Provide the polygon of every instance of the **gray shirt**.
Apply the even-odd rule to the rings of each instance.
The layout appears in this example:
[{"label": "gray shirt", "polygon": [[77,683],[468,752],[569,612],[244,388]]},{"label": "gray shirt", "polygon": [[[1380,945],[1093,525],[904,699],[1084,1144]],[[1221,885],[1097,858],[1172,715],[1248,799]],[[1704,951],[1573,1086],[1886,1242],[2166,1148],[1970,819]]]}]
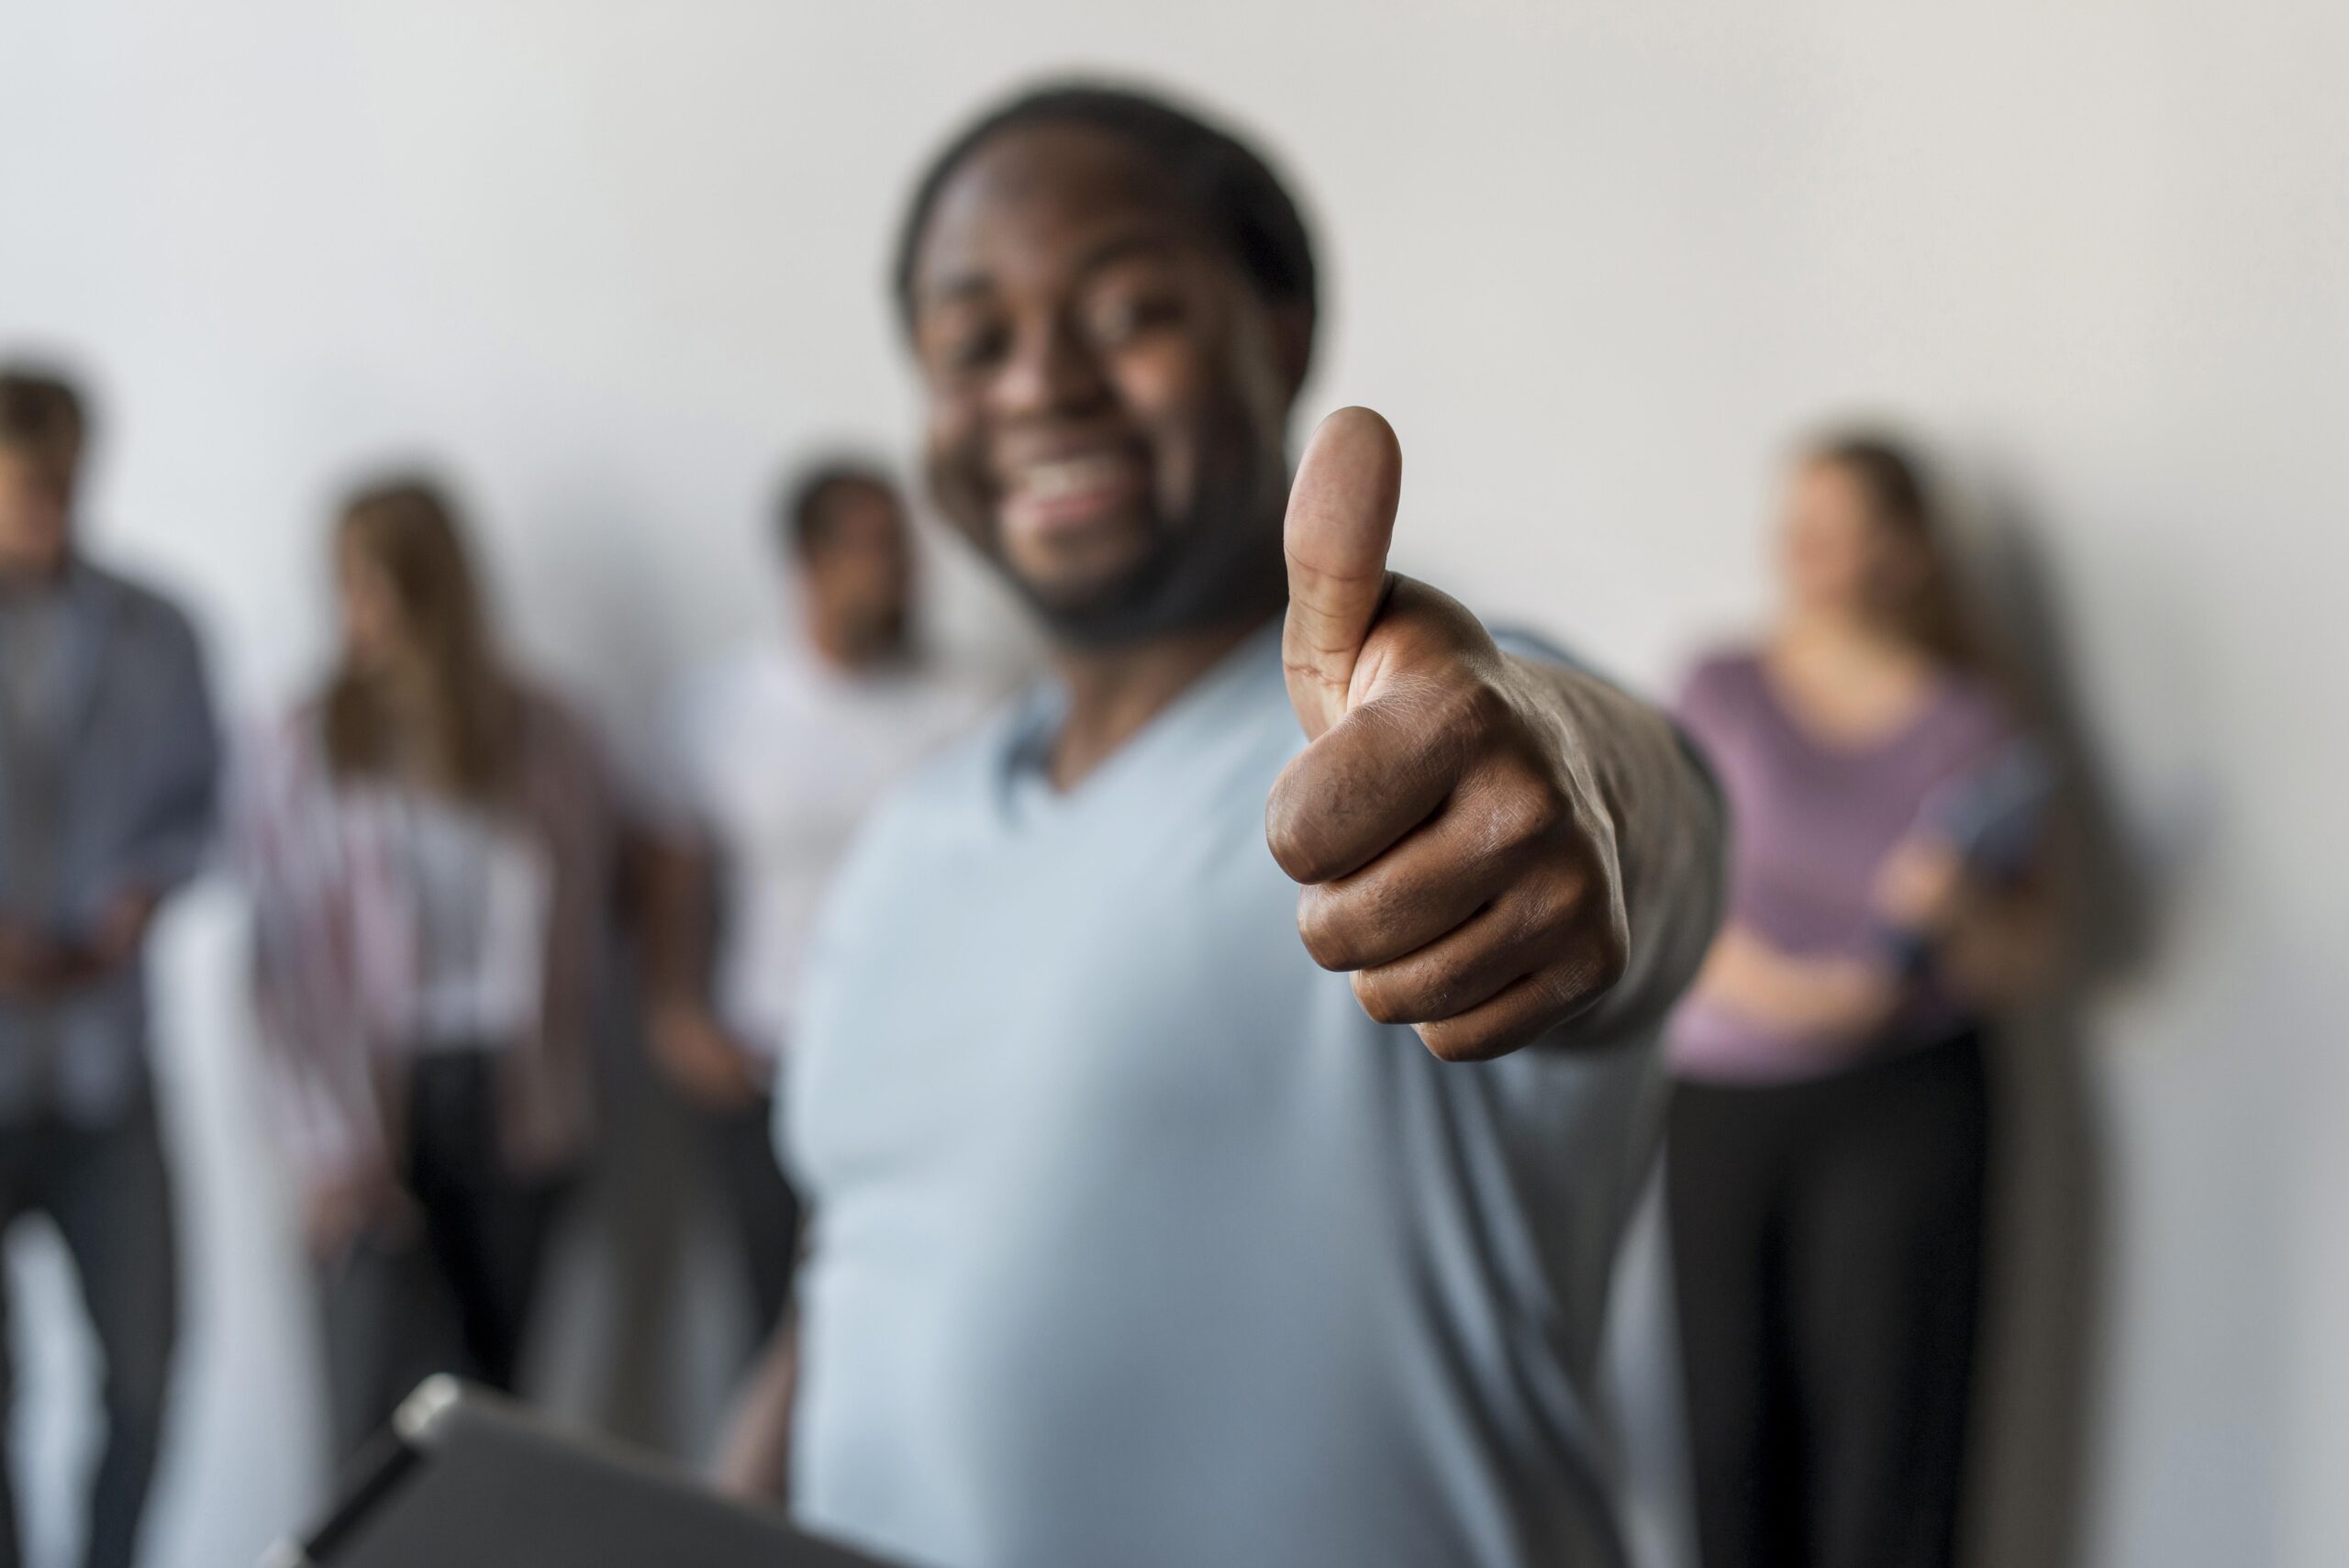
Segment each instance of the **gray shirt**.
[{"label": "gray shirt", "polygon": [[[0,658],[11,661],[0,728],[0,910],[61,941],[86,940],[117,897],[134,891],[166,892],[195,873],[213,828],[218,745],[197,645],[184,615],[159,595],[83,562],[74,564],[39,622],[17,619],[28,606],[10,612]],[[0,1126],[50,1117],[83,1125],[102,1123],[128,1112],[147,1086],[143,967],[136,962],[106,978],[45,1003],[0,1002]],[[37,650],[39,673],[14,661]]]},{"label": "gray shirt", "polygon": [[51,706],[49,678],[65,592],[60,584],[45,584],[27,586],[0,586],[0,696],[12,721],[20,717],[46,724]]},{"label": "gray shirt", "polygon": [[[837,886],[812,954],[805,1030],[788,1064],[780,1140],[812,1200],[813,1233],[804,1281],[792,1501],[807,1526],[939,1568],[1607,1566],[1622,1561],[1593,1372],[1612,1258],[1657,1133],[1663,1085],[1651,1021],[1603,1051],[1536,1047],[1484,1065],[1443,1065],[1405,1028],[1378,1026],[1300,946],[1296,892],[1265,847],[1264,802],[1279,769],[1304,744],[1281,677],[1277,623],[1249,640],[1070,793],[1052,792],[1037,765],[1059,709],[1042,697],[928,770],[877,814]],[[1691,893],[1695,948],[1709,927],[1709,885]]]},{"label": "gray shirt", "polygon": [[66,592],[61,585],[43,584],[0,589],[0,754],[7,757],[12,783],[6,829],[10,860],[18,868],[6,917],[39,923],[50,896],[51,851],[57,828],[60,637]]}]

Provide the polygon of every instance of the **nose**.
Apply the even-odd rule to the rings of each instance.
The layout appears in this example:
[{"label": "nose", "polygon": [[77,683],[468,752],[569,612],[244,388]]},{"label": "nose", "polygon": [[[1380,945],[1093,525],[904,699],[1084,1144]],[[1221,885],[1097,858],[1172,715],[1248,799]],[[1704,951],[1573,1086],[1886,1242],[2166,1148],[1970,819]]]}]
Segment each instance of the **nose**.
[{"label": "nose", "polygon": [[999,412],[1008,416],[1062,415],[1092,410],[1108,397],[1109,383],[1105,367],[1074,323],[1060,315],[1041,318],[1021,334],[996,383],[996,395]]}]

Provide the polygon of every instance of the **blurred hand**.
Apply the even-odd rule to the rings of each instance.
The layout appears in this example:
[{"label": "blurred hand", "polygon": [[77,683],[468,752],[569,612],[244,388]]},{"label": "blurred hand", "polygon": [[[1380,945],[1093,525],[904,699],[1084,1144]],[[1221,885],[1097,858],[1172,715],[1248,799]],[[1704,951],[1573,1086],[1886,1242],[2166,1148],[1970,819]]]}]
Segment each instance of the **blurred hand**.
[{"label": "blurred hand", "polygon": [[1722,927],[1709,949],[1703,965],[1689,988],[1688,998],[1727,1006],[1735,1012],[1741,1000],[1756,989],[1755,977],[1765,973],[1774,952],[1742,924],[1733,920]]},{"label": "blurred hand", "polygon": [[1966,888],[1965,862],[1955,850],[1939,839],[1912,835],[1895,846],[1877,873],[1871,902],[1878,917],[1898,929],[1928,936],[1946,930],[1957,919]]},{"label": "blurred hand", "polygon": [[62,942],[22,922],[0,922],[0,998],[37,1002],[50,1001],[105,979],[136,958],[159,901],[152,894],[142,891],[123,895],[110,906],[86,940]]},{"label": "blurred hand", "polygon": [[420,1234],[421,1218],[413,1199],[386,1169],[372,1168],[314,1183],[306,1193],[303,1218],[304,1242],[314,1261],[329,1265],[344,1258],[364,1237],[395,1247]]},{"label": "blurred hand", "polygon": [[1796,955],[1784,951],[1742,923],[1732,922],[1720,932],[1691,990],[1692,998],[1801,1040],[1825,1063],[1850,1060],[1864,1050],[1900,1001],[1899,982],[1871,958],[1842,954]]},{"label": "blurred hand", "polygon": [[1300,884],[1299,927],[1308,951],[1325,968],[1353,972],[1353,992],[1373,1019],[1414,1025],[1430,1050],[1445,1060],[1487,1059],[1520,1048],[1597,1002],[1623,973],[1630,946],[1611,819],[1581,761],[1575,722],[1551,674],[1503,655],[1476,617],[1444,594],[1385,569],[1400,488],[1400,448],[1386,421],[1367,409],[1334,413],[1313,436],[1294,481],[1285,528],[1290,595],[1283,647],[1289,692],[1309,743],[1278,779],[1268,804],[1268,840],[1276,861]]},{"label": "blurred hand", "polygon": [[15,1001],[37,1000],[45,995],[61,958],[57,943],[20,921],[0,921],[0,999]]},{"label": "blurred hand", "polygon": [[101,917],[85,947],[94,979],[116,972],[136,960],[143,945],[161,901],[159,895],[150,889],[135,888],[117,895]]},{"label": "blurred hand", "polygon": [[694,1001],[664,1003],[655,1007],[650,1021],[651,1044],[656,1063],[673,1084],[696,1105],[714,1111],[738,1111],[753,1105],[767,1086],[764,1067],[734,1040],[708,1007]]}]

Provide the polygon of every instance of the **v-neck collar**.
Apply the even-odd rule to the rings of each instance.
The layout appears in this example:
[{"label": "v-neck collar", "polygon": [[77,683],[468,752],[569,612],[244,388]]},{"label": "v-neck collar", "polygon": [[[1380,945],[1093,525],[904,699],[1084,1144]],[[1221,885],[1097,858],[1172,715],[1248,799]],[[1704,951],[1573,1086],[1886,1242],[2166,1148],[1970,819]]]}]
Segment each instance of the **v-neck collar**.
[{"label": "v-neck collar", "polygon": [[1094,803],[1120,795],[1128,778],[1152,769],[1163,756],[1194,747],[1242,717],[1231,710],[1261,680],[1279,681],[1278,647],[1283,619],[1276,614],[1219,657],[1122,743],[1066,790],[1053,786],[1049,771],[1051,747],[1066,715],[1069,698],[1063,684],[1049,678],[1032,689],[1017,712],[1000,759],[1000,789],[1007,815],[1017,826],[1074,817],[1095,808]]}]

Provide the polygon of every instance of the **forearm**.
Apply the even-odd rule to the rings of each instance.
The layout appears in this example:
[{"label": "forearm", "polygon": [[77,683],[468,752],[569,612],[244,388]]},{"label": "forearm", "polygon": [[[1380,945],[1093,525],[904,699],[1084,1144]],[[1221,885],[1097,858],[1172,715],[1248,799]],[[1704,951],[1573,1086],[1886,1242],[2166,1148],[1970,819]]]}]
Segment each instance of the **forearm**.
[{"label": "forearm", "polygon": [[648,995],[656,1006],[706,1005],[711,956],[710,902],[713,877],[707,854],[692,842],[674,837],[647,837],[640,851],[640,884],[643,899],[641,925]]},{"label": "forearm", "polygon": [[787,1496],[792,1407],[796,1393],[798,1343],[796,1316],[787,1315],[772,1334],[742,1391],[719,1454],[716,1477],[718,1487],[731,1496],[749,1500],[779,1501]]},{"label": "forearm", "polygon": [[1715,783],[1664,714],[1595,676],[1552,663],[1520,660],[1555,701],[1579,774],[1610,826],[1629,939],[1625,973],[1599,1004],[1564,1027],[1564,1036],[1577,1045],[1599,1044],[1635,1035],[1654,1027],[1698,973],[1719,922],[1723,889],[1726,813]]}]

